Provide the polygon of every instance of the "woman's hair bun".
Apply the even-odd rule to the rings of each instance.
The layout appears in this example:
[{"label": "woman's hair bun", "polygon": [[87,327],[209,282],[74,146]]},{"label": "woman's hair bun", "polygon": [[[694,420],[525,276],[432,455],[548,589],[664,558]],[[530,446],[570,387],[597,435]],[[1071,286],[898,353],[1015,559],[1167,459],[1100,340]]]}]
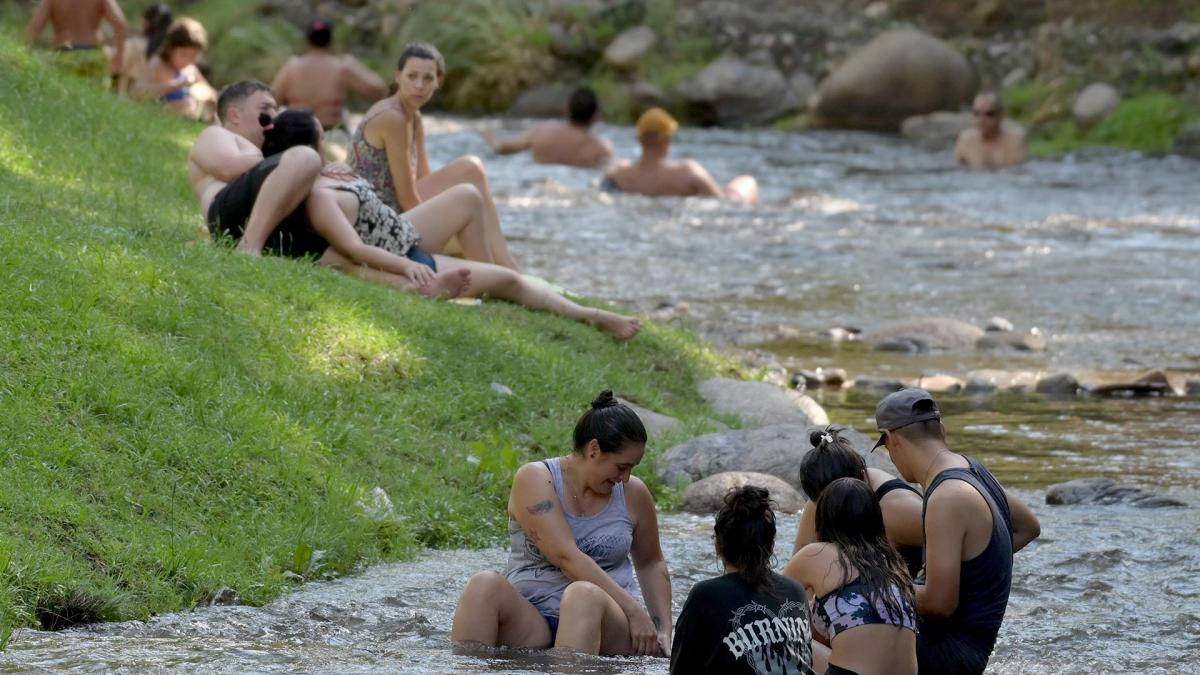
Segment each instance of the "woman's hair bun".
[{"label": "woman's hair bun", "polygon": [[765,488],[750,485],[746,485],[729,491],[726,497],[726,504],[736,513],[751,518],[760,518],[772,506],[769,491]]},{"label": "woman's hair bun", "polygon": [[839,438],[838,431],[829,426],[822,429],[815,429],[811,431],[809,437],[810,443],[814,449],[820,447],[824,444],[831,445]]},{"label": "woman's hair bun", "polygon": [[592,409],[598,410],[611,407],[617,405],[618,403],[611,390],[603,390],[591,403]]}]

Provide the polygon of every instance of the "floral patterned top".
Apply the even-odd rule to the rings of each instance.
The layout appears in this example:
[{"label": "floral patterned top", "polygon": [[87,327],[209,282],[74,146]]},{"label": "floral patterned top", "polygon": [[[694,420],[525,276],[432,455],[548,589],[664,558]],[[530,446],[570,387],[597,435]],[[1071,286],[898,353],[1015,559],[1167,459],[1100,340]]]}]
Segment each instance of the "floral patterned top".
[{"label": "floral patterned top", "polygon": [[[366,180],[377,194],[379,199],[397,213],[403,213],[403,206],[399,203],[397,194],[388,163],[386,148],[378,148],[370,144],[365,138],[365,128],[373,120],[388,109],[385,109],[363,119],[358,125],[352,138],[348,162],[354,172]],[[418,159],[417,146],[415,139],[410,148],[410,161],[414,178],[418,170]]]}]

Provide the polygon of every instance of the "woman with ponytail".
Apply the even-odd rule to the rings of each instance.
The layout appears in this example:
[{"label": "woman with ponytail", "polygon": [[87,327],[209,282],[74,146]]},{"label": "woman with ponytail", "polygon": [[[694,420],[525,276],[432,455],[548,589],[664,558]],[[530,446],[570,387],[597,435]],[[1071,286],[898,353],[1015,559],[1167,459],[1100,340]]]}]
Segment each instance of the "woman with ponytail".
[{"label": "woman with ponytail", "polygon": [[604,655],[668,655],[671,642],[671,595],[668,569],[661,550],[654,500],[644,483],[630,473],[644,457],[647,434],[637,414],[606,390],[596,398],[574,428],[574,453],[525,465],[516,472],[508,506],[511,551],[506,573],[480,572],[469,580],[454,615],[452,639],[455,643],[557,649]]},{"label": "woman with ponytail", "polygon": [[793,556],[785,571],[786,576],[802,584],[814,597],[813,636],[830,648],[827,675],[917,675],[916,639],[917,621],[913,584],[903,560],[888,539],[879,503],[870,487],[860,479],[840,478],[829,484],[821,493],[815,505],[816,528],[819,541],[806,546]]},{"label": "woman with ponytail", "polygon": [[723,507],[717,515],[714,530],[715,549],[725,568],[726,575],[698,583],[692,588],[680,614],[676,631],[670,672],[674,675],[690,675],[694,673],[809,675],[813,674],[810,623],[807,597],[802,586],[771,571],[776,522],[768,491],[754,486],[745,486],[728,492]]}]

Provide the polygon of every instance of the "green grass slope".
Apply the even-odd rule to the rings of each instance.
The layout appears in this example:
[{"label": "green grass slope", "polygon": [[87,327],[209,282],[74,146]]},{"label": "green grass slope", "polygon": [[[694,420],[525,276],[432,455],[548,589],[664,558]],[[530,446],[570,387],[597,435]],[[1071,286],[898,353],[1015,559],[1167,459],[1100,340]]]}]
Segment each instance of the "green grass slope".
[{"label": "green grass slope", "polygon": [[[229,585],[251,603],[265,602],[299,580],[352,571],[371,561],[401,558],[424,546],[480,545],[501,533],[510,472],[523,460],[566,451],[574,418],[604,386],[685,421],[690,432],[701,428],[704,409],[693,382],[726,365],[686,334],[652,324],[630,344],[619,344],[581,324],[494,301],[475,307],[423,300],[291,260],[244,258],[207,242],[184,172],[185,155],[199,127],[95,90],[87,83],[62,77],[21,48],[12,34],[0,36],[0,308],[0,639],[20,625],[57,627],[81,621],[137,617],[190,606],[215,589]],[[396,505],[391,515],[363,510],[378,485]],[[492,393],[490,383],[502,382],[516,391],[510,398]]]}]

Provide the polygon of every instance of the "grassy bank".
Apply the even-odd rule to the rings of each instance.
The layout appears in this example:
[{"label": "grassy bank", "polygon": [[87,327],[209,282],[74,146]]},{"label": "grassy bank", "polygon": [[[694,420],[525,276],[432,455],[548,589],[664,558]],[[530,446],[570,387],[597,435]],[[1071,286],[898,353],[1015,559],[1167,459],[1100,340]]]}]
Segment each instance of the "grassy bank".
[{"label": "grassy bank", "polygon": [[[184,156],[199,129],[153,108],[115,100],[82,82],[63,78],[19,47],[12,33],[0,33],[0,324],[0,456],[6,481],[0,493],[0,630],[6,639],[14,625],[58,626],[77,621],[139,617],[192,605],[215,589],[229,585],[254,604],[271,599],[299,580],[349,572],[362,564],[406,556],[422,546],[480,545],[501,533],[509,475],[518,462],[565,451],[572,421],[603,386],[685,421],[689,433],[702,428],[704,408],[692,386],[698,377],[728,366],[686,334],[652,324],[630,344],[618,344],[584,325],[498,302],[474,306],[431,302],[285,259],[246,259],[208,243],[184,174]],[[391,514],[362,508],[378,485],[395,503]],[[492,381],[512,387],[511,398],[493,393]]]}]

